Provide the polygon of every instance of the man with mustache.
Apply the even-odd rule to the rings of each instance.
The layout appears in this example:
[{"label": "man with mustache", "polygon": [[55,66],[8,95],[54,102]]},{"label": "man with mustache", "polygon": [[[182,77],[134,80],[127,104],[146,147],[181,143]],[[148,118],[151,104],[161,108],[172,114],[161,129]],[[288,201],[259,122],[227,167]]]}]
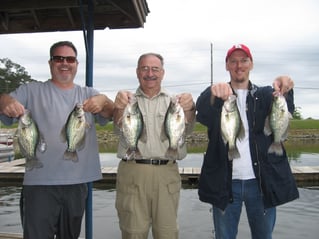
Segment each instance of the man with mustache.
[{"label": "man with mustache", "polygon": [[[170,239],[178,239],[177,213],[181,186],[181,178],[179,173],[177,161],[186,157],[186,144],[183,145],[178,148],[177,160],[170,160],[165,154],[169,146],[169,139],[161,140],[161,134],[164,127],[165,116],[171,100],[171,96],[161,85],[165,72],[163,67],[164,61],[161,55],[154,53],[148,53],[140,56],[136,70],[137,77],[139,81],[139,86],[134,96],[130,91],[119,91],[115,100],[114,123],[117,128],[121,128],[121,119],[125,108],[131,98],[135,97],[142,113],[146,135],[146,141],[139,140],[137,146],[142,157],[129,160],[125,157],[128,148],[122,134],[120,137],[117,156],[122,159],[119,164],[117,177],[116,192],[116,206],[119,218],[120,227],[122,234],[122,239],[147,239],[150,227],[152,227],[153,238]],[[183,109],[186,119],[186,134],[191,133],[195,120],[195,105],[192,97],[190,93],[182,93],[177,96],[179,103]]]}]

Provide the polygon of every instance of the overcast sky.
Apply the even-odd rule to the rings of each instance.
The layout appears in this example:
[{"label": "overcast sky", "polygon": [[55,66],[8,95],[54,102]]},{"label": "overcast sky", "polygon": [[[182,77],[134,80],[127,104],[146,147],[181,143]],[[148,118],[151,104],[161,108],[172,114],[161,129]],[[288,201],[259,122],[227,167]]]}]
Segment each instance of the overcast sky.
[{"label": "overcast sky", "polygon": [[[295,82],[295,103],[304,118],[310,117],[319,119],[318,95],[319,91],[319,78],[317,73],[319,68],[319,0],[313,0],[226,0],[222,1],[204,0],[147,0],[150,11],[146,19],[145,28],[135,29],[94,31],[94,55],[93,86],[113,99],[118,90],[125,89],[135,91],[138,83],[135,72],[137,58],[143,53],[150,52],[156,52],[163,55],[165,63],[164,67],[166,72],[163,85],[173,93],[191,92],[195,101],[199,95],[211,82],[211,76],[213,76],[213,82],[224,82],[229,80],[229,75],[225,68],[225,56],[227,51],[233,44],[244,43],[250,48],[254,59],[254,68],[250,75],[250,80],[258,85],[271,85],[275,77],[283,74],[291,76]],[[80,63],[76,83],[85,86],[85,51],[83,37],[83,32],[65,32],[29,34],[0,35],[1,54],[0,58],[8,58],[24,67],[33,79],[44,81],[50,78],[48,63],[49,49],[54,42],[62,40],[70,40],[77,46]],[[211,75],[211,61],[213,70]]]}]

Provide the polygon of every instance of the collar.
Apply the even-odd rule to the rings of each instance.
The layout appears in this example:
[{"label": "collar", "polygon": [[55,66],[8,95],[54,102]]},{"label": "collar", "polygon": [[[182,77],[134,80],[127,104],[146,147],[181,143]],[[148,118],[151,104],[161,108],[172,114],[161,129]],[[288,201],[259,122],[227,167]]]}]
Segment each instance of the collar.
[{"label": "collar", "polygon": [[[151,98],[153,98],[157,97],[161,95],[169,96],[169,94],[167,90],[165,88],[161,87],[160,92],[156,95]],[[142,90],[139,86],[136,91],[136,96],[142,96],[146,98],[149,98]]]}]

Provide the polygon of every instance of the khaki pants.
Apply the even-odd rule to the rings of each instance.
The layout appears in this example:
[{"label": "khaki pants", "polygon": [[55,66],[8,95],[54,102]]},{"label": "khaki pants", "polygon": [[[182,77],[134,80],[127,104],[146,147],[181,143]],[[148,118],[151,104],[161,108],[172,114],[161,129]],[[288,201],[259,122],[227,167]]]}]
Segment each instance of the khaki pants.
[{"label": "khaki pants", "polygon": [[153,239],[178,239],[178,233],[177,214],[181,185],[181,178],[179,174],[177,163],[170,162],[166,165],[156,165],[138,164],[134,161],[125,162],[121,161],[118,168],[117,180],[116,187],[117,191],[116,196],[116,207],[118,214],[120,226],[122,233],[122,239],[147,239],[150,227],[152,227]]}]

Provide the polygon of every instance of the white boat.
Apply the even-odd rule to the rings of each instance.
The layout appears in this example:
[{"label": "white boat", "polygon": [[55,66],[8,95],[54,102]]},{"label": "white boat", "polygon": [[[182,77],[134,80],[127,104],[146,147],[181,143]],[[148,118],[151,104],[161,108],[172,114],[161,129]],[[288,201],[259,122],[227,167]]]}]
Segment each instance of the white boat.
[{"label": "white boat", "polygon": [[13,136],[12,133],[3,131],[1,132],[0,130],[0,143],[3,144],[12,144],[13,140]]},{"label": "white boat", "polygon": [[13,138],[13,135],[10,133],[0,133],[0,162],[9,161],[13,160],[14,158]]}]

